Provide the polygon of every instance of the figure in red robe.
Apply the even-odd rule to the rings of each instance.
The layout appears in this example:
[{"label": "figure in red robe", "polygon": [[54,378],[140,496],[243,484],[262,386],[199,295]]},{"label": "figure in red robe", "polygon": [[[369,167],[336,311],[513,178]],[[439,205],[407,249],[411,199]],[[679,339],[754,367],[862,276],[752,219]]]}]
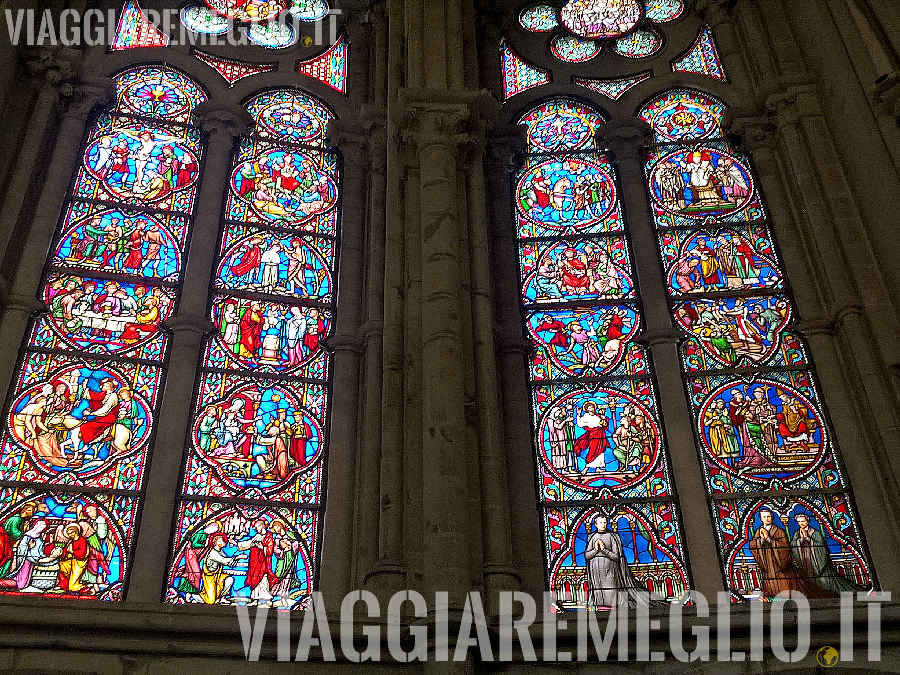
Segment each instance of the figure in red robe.
[{"label": "figure in red robe", "polygon": [[260,240],[253,238],[248,243],[238,264],[231,266],[231,272],[236,277],[244,277],[260,267],[262,252],[259,244]]},{"label": "figure in red robe", "polygon": [[[252,589],[251,598],[259,600],[264,597],[254,597],[258,595],[265,596],[268,592],[277,582],[277,577],[272,570],[271,561],[274,550],[274,539],[271,533],[266,531],[265,521],[258,520],[253,524],[258,533],[252,538],[249,552],[248,571],[246,578],[246,586]],[[257,592],[257,588],[264,580],[268,580],[268,589],[264,588]]]},{"label": "figure in red robe", "polygon": [[569,347],[569,338],[567,333],[565,324],[556,319],[554,319],[549,315],[545,315],[542,319],[542,323],[536,327],[536,332],[552,332],[553,336],[547,344],[558,347],[566,351]]},{"label": "figure in red robe", "polygon": [[620,340],[624,335],[624,323],[622,315],[617,312],[613,312],[609,320],[609,324],[606,333],[609,340]]},{"label": "figure in red robe", "polygon": [[143,266],[142,253],[142,249],[144,238],[144,227],[138,226],[133,229],[129,235],[128,240],[128,245],[129,253],[125,261],[124,265],[127,269],[138,270]]},{"label": "figure in red robe", "polygon": [[240,355],[246,357],[255,357],[260,349],[262,343],[261,338],[263,319],[261,311],[262,309],[259,303],[254,302],[244,313],[239,323],[240,337]]},{"label": "figure in red robe", "polygon": [[118,398],[114,392],[115,382],[108,378],[101,381],[100,392],[88,391],[86,397],[89,402],[89,408],[94,418],[82,423],[80,436],[84,443],[89,444],[98,439],[102,439],[116,422],[118,409]]},{"label": "figure in red robe", "polygon": [[565,249],[564,256],[560,263],[562,274],[562,282],[564,287],[571,292],[586,291],[590,286],[590,279],[587,273],[587,266],[581,259],[577,257],[577,252],[573,249]]},{"label": "figure in red robe", "polygon": [[319,348],[319,343],[325,330],[325,321],[317,309],[313,308],[308,310],[307,319],[306,317],[307,330],[302,341],[311,354],[316,352]]}]

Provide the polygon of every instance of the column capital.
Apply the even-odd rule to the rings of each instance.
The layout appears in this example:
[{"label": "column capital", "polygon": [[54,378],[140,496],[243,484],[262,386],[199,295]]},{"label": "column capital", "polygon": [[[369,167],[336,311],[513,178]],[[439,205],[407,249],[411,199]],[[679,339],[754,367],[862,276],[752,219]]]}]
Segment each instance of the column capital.
[{"label": "column capital", "polygon": [[346,155],[353,155],[355,159],[359,159],[370,151],[371,142],[369,128],[366,124],[355,122],[350,122],[334,119],[329,122],[326,131],[326,136],[331,146],[338,148]]},{"label": "column capital", "polygon": [[468,141],[468,134],[461,132],[463,125],[470,117],[469,105],[438,102],[412,102],[407,107],[406,123],[401,132],[403,139],[414,144],[420,153],[433,145],[456,147]]},{"label": "column capital", "polygon": [[326,347],[335,353],[342,352],[348,352],[359,355],[363,353],[364,349],[363,341],[359,337],[350,335],[335,335],[328,338],[324,341]]},{"label": "column capital", "polygon": [[77,78],[81,57],[80,53],[76,50],[60,46],[58,47],[39,47],[25,50],[23,57],[26,69],[34,76],[43,79],[45,83],[54,86],[61,86],[66,83],[70,84]]},{"label": "column capital", "polygon": [[823,113],[817,88],[814,83],[791,84],[779,91],[771,93],[765,101],[765,108],[779,128],[789,125],[795,125],[805,118],[812,117],[821,117]]},{"label": "column capital", "polygon": [[682,335],[678,330],[674,329],[652,330],[646,331],[639,336],[637,341],[650,347],[662,345],[676,345],[682,340]]},{"label": "column capital", "polygon": [[495,128],[487,141],[488,156],[502,171],[511,172],[515,169],[518,157],[527,151],[527,128],[523,125],[510,125],[500,128]]},{"label": "column capital", "polygon": [[775,146],[777,139],[777,124],[771,117],[763,114],[731,115],[727,112],[723,124],[728,132],[740,138],[742,145],[752,152],[761,148],[771,148]]},{"label": "column capital", "polygon": [[209,101],[205,101],[196,107],[194,115],[200,126],[212,136],[220,136],[233,137],[251,133],[254,124],[252,116],[241,105],[216,103]]},{"label": "column capital", "polygon": [[615,159],[622,161],[633,160],[639,160],[642,155],[642,149],[650,140],[652,131],[651,126],[642,120],[634,119],[618,120],[600,125],[597,131],[597,139],[599,143],[609,148]]},{"label": "column capital", "polygon": [[71,86],[71,90],[67,97],[65,116],[85,120],[90,113],[96,108],[113,102],[116,97],[114,82],[110,77],[86,77]]}]

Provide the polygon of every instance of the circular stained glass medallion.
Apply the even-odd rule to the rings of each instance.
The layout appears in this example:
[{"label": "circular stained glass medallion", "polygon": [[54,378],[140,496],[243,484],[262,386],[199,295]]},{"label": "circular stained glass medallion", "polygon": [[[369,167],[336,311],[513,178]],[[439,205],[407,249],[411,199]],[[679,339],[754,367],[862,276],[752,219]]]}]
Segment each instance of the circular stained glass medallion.
[{"label": "circular stained glass medallion", "polygon": [[327,16],[329,9],[328,3],[324,0],[293,0],[292,6],[289,9],[290,14],[300,20],[311,22],[319,20]]},{"label": "circular stained glass medallion", "polygon": [[683,0],[646,0],[646,17],[652,21],[661,23],[674,20],[680,16],[684,9],[684,4]]},{"label": "circular stained glass medallion", "polygon": [[198,33],[209,34],[221,34],[227,32],[229,25],[228,19],[214,12],[206,6],[202,5],[192,5],[182,9],[180,16],[182,24],[190,30]]},{"label": "circular stained glass medallion", "polygon": [[712,137],[720,134],[720,122],[724,111],[722,104],[715,100],[697,93],[687,92],[675,92],[650,104],[640,116],[649,123],[661,140],[668,142],[682,142],[686,140],[694,140]]},{"label": "circular stained glass medallion", "polygon": [[557,12],[556,8],[546,5],[536,5],[522,11],[519,18],[520,25],[527,30],[534,32],[547,32],[552,30],[558,26]]},{"label": "circular stained glass medallion", "polygon": [[576,36],[591,39],[604,39],[622,36],[633,30],[642,17],[643,5],[636,0],[570,0],[560,11],[561,24]]},{"label": "circular stained glass medallion", "polygon": [[628,36],[620,39],[614,43],[613,50],[620,55],[630,58],[645,58],[653,55],[662,47],[663,41],[660,35],[655,31],[647,29],[640,29]]},{"label": "circular stained glass medallion", "polygon": [[206,4],[216,13],[228,18],[235,20],[255,23],[273,20],[288,8],[290,4],[289,0],[270,0],[266,1],[256,0],[205,0]]},{"label": "circular stained glass medallion", "polygon": [[262,24],[255,24],[251,26],[248,31],[248,38],[257,45],[267,48],[274,49],[281,49],[289,47],[297,42],[297,38],[294,30],[289,24],[276,22]]},{"label": "circular stained glass medallion", "polygon": [[547,104],[523,118],[522,122],[528,126],[528,142],[539,150],[549,152],[557,152],[561,150],[576,150],[588,145],[597,126],[602,123],[602,119],[594,112],[565,100],[559,100]]},{"label": "circular stained glass medallion", "polygon": [[563,61],[573,63],[579,63],[587,61],[595,57],[600,51],[600,47],[597,42],[590,40],[583,40],[567,35],[561,35],[553,38],[550,45],[551,51],[555,57]]}]

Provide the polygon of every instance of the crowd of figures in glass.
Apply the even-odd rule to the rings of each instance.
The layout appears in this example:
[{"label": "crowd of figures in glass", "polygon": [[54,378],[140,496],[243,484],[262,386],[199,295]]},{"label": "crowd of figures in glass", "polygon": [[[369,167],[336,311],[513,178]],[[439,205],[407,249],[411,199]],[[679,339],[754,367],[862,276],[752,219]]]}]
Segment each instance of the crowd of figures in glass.
[{"label": "crowd of figures in glass", "polygon": [[559,610],[605,608],[646,598],[651,591],[676,599],[688,586],[679,520],[673,496],[648,353],[634,341],[642,328],[625,225],[620,208],[614,170],[608,158],[595,148],[594,133],[603,120],[596,112],[570,101],[554,99],[523,117],[528,132],[528,156],[518,175],[515,192],[523,309],[527,331],[536,348],[530,358],[535,441],[549,578]]},{"label": "crowd of figures in glass", "polygon": [[746,159],[722,137],[720,125],[725,106],[709,95],[681,89],[656,98],[640,114],[652,126],[655,140],[647,155],[646,171],[673,314],[684,336],[681,349],[697,434],[728,584],[738,598],[769,600],[782,591],[800,591],[812,598],[834,596],[842,590],[871,588],[872,578],[841,463],[804,345],[790,330],[794,320],[793,309],[752,169]]},{"label": "crowd of figures in glass", "polygon": [[[51,254],[40,299],[48,309],[35,320],[26,341],[0,447],[0,478],[18,487],[5,489],[0,514],[0,592],[36,593],[107,599],[120,598],[154,425],[167,349],[167,335],[161,326],[177,303],[183,256],[193,210],[202,151],[198,130],[190,125],[192,110],[206,95],[182,73],[164,66],[147,66],[123,72],[115,78],[117,98],[114,108],[101,114],[89,134]],[[78,492],[83,486],[104,491],[90,496]]]},{"label": "crowd of figures in glass", "polygon": [[321,103],[295,90],[275,90],[254,97],[245,104],[256,121],[255,131],[238,146],[225,212],[210,315],[216,329],[206,345],[188,451],[167,601],[215,604],[247,604],[295,609],[305,607],[312,589],[319,517],[322,501],[331,358],[323,343],[331,330],[338,227],[337,212],[339,176],[337,156],[325,146],[325,129],[332,115]]}]

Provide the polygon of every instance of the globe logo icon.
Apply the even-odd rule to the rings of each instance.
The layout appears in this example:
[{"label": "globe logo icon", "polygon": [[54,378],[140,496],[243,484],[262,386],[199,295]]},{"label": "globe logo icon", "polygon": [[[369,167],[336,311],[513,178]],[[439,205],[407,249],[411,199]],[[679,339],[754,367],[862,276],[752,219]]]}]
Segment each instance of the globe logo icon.
[{"label": "globe logo icon", "polygon": [[839,652],[834,648],[830,646],[826,646],[819,649],[816,656],[816,660],[820,666],[827,668],[833,667],[837,664],[839,657]]}]

